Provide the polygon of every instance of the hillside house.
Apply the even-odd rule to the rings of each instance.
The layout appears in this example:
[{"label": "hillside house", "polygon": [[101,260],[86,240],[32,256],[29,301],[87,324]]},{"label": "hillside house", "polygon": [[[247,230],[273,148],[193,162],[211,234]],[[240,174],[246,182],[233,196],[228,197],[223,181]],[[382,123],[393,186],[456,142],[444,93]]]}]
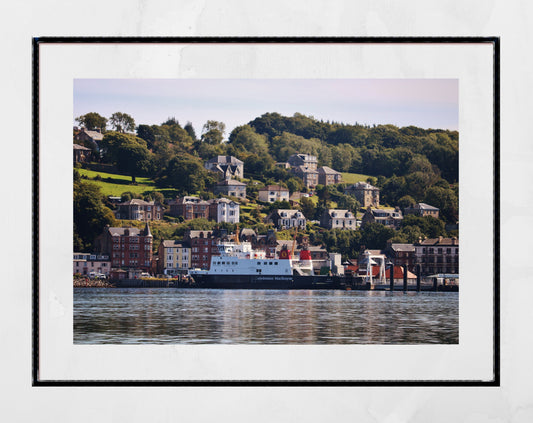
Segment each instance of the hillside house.
[{"label": "hillside house", "polygon": [[355,230],[357,227],[357,223],[356,218],[352,212],[348,210],[334,209],[328,209],[324,211],[321,217],[320,226],[329,229],[346,229]]},{"label": "hillside house", "polygon": [[221,194],[226,196],[239,198],[240,199],[246,199],[246,184],[232,179],[227,179],[217,183],[214,188],[214,194],[217,195]]},{"label": "hillside house", "polygon": [[271,212],[267,218],[267,222],[273,223],[278,230],[295,228],[306,229],[306,219],[302,212],[298,210],[282,209],[278,209]]},{"label": "hillside house", "polygon": [[74,141],[80,141],[88,143],[89,145],[93,145],[96,150],[100,153],[100,143],[103,139],[104,135],[102,134],[100,129],[90,130],[85,128],[81,128],[81,129],[74,137]]},{"label": "hillside house", "polygon": [[91,149],[77,144],[73,144],[73,162],[76,163],[89,162],[91,159],[92,154],[92,150]]},{"label": "hillside house", "polygon": [[174,217],[183,217],[184,220],[188,220],[200,218],[209,219],[209,202],[201,199],[202,198],[191,196],[185,196],[169,201],[168,205],[170,209],[168,214]]},{"label": "hillside house", "polygon": [[234,201],[226,198],[219,198],[219,199],[208,200],[209,206],[209,219],[217,222],[218,223],[225,222],[235,224],[239,222],[240,216],[240,205]]},{"label": "hillside house", "polygon": [[380,190],[377,188],[365,182],[358,182],[350,186],[345,189],[345,194],[354,196],[360,204],[362,208],[374,207],[377,208],[379,207],[380,195]]},{"label": "hillside house", "polygon": [[217,173],[221,175],[225,179],[240,178],[244,178],[244,163],[240,160],[232,156],[224,156],[220,155],[210,159],[204,163],[204,167],[209,170]]},{"label": "hillside house", "polygon": [[393,210],[379,209],[375,209],[368,207],[363,216],[361,225],[364,226],[367,224],[375,222],[394,229],[398,229],[403,219],[403,216],[399,208]]},{"label": "hillside house", "polygon": [[404,208],[404,214],[413,214],[420,217],[430,216],[438,219],[440,210],[437,208],[432,206],[425,203],[418,203],[410,207]]},{"label": "hillside house", "polygon": [[268,202],[270,203],[278,201],[289,201],[289,190],[286,188],[279,185],[268,185],[258,191],[258,200],[264,202]]},{"label": "hillside house", "polygon": [[163,219],[164,209],[161,203],[154,201],[146,201],[139,199],[134,199],[118,204],[115,213],[116,219],[146,221],[154,221]]},{"label": "hillside house", "polygon": [[338,172],[331,168],[326,166],[318,168],[318,184],[324,185],[324,186],[341,183],[342,181],[342,176],[340,172]]}]

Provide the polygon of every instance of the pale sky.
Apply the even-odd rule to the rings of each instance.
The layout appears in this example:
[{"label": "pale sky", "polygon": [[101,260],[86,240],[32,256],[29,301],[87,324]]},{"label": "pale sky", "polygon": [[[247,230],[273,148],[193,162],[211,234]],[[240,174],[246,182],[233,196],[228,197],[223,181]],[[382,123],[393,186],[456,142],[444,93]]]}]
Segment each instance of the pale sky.
[{"label": "pale sky", "polygon": [[79,79],[74,81],[74,118],[89,112],[96,112],[108,119],[114,112],[127,113],[133,117],[137,124],[159,125],[171,117],[175,117],[183,127],[190,120],[199,137],[206,120],[223,121],[226,125],[225,139],[234,127],[242,125],[268,112],[276,112],[288,117],[297,112],[320,120],[341,122],[348,124],[393,124],[400,127],[412,125],[425,128],[458,130],[458,80],[451,79],[275,79]]}]

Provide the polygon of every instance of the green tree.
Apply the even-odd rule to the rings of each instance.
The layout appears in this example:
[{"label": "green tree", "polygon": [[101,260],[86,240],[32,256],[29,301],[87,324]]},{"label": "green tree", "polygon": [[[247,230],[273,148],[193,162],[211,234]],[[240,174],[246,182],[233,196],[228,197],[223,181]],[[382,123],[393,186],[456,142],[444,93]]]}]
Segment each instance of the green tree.
[{"label": "green tree", "polygon": [[402,209],[404,209],[412,206],[416,204],[416,202],[414,198],[408,195],[404,195],[406,196],[402,196],[397,202],[396,205]]},{"label": "green tree", "polygon": [[197,141],[197,137],[193,126],[191,122],[189,120],[185,126],[184,125],[184,130],[186,131],[193,141]]},{"label": "green tree", "polygon": [[188,155],[180,155],[172,159],[169,163],[167,167],[156,180],[157,184],[162,187],[172,187],[182,194],[193,193],[205,190],[206,186],[215,182],[214,178],[204,167],[202,163],[195,157]]},{"label": "green tree", "polygon": [[[435,238],[446,235],[445,226],[443,221],[430,216],[421,217],[410,214],[405,215],[402,221],[401,228],[405,233],[409,233],[406,228],[411,227],[418,227],[423,236],[430,238]],[[409,231],[413,231],[410,228]]]},{"label": "green tree", "polygon": [[313,201],[310,198],[306,197],[302,197],[300,201],[300,207],[302,212],[306,218],[306,219],[310,220],[314,219],[316,211],[316,208]]},{"label": "green tree", "polygon": [[396,235],[396,231],[394,229],[387,227],[380,223],[374,222],[364,225],[361,231],[361,241],[362,245],[364,245],[366,249],[385,249],[387,241],[391,239]]},{"label": "green tree", "polygon": [[148,175],[152,172],[154,163],[154,155],[147,149],[146,142],[142,139],[130,134],[125,134],[117,132],[107,132],[101,143],[106,160],[115,164],[120,171],[132,177],[132,182],[135,183],[136,176]]},{"label": "green tree", "polygon": [[253,175],[259,178],[266,173],[271,170],[274,165],[273,159],[267,154],[260,155],[254,154],[250,154],[244,161],[244,168],[247,175]]},{"label": "green tree", "polygon": [[107,123],[107,119],[95,112],[91,112],[80,116],[75,119],[79,124],[89,130],[101,129],[105,133]]},{"label": "green tree", "polygon": [[208,120],[204,125],[202,134],[201,138],[202,142],[213,145],[216,145],[222,143],[224,135],[225,129],[225,124],[222,122],[212,120]]},{"label": "green tree", "polygon": [[102,199],[102,195],[99,187],[91,183],[79,180],[75,180],[73,186],[74,231],[74,248],[81,252],[89,252],[93,251],[95,237],[101,233],[107,224],[114,225],[115,221],[113,213],[109,208],[105,207]]},{"label": "green tree", "polygon": [[458,197],[452,188],[445,188],[438,186],[431,186],[427,191],[425,197],[425,202],[440,209],[440,215],[447,223],[456,223],[459,217],[458,214],[459,210]]},{"label": "green tree", "polygon": [[113,126],[114,130],[122,133],[129,132],[133,132],[135,128],[135,122],[132,116],[125,113],[120,112],[116,112],[111,115],[110,120],[111,125]]},{"label": "green tree", "polygon": [[229,137],[229,143],[238,151],[260,155],[266,155],[268,152],[268,142],[266,136],[256,133],[252,127],[248,125],[244,125],[238,127],[233,130]]},{"label": "green tree", "polygon": [[137,136],[147,142],[147,147],[152,149],[156,140],[156,131],[154,127],[149,125],[142,124],[137,127]]}]

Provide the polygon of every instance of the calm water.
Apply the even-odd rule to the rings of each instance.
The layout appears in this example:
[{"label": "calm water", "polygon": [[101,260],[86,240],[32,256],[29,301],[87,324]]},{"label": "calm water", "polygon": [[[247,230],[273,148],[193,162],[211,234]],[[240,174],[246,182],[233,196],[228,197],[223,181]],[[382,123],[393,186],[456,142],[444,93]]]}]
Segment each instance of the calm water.
[{"label": "calm water", "polygon": [[198,344],[202,343],[265,344],[379,344],[458,343],[458,293],[438,293],[350,291],[285,291],[161,289],[118,289],[74,288],[74,344],[142,344]]}]

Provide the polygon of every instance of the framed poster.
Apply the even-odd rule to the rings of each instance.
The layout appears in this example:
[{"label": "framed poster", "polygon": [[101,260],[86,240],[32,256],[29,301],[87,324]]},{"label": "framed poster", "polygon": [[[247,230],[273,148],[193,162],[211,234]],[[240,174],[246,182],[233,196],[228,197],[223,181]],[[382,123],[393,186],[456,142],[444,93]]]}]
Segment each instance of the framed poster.
[{"label": "framed poster", "polygon": [[[34,308],[33,385],[226,385],[373,386],[378,385],[495,386],[499,385],[499,39],[493,38],[42,38],[34,40]],[[284,210],[286,222],[276,229],[277,245],[298,243],[289,222],[300,212],[299,230],[309,238],[297,240],[338,254],[338,263],[322,275],[336,281],[328,290],[309,286],[248,289],[197,289],[168,279],[166,240],[184,249],[179,256],[190,279],[213,271],[214,261],[193,265],[214,244],[194,244],[189,230],[201,232],[209,240],[214,230],[238,231],[239,227],[195,221],[199,226],[188,226],[184,216],[155,217],[158,204],[168,211],[172,202],[193,194],[209,208],[219,193],[211,188],[229,184],[237,180],[235,191],[221,193],[240,206],[240,225],[253,229],[257,240],[277,225],[273,213]],[[385,241],[409,247],[426,280],[425,291],[415,273],[399,265],[398,283]],[[103,213],[95,228],[86,228],[95,215],[86,215],[90,202],[69,206],[84,185],[99,186]],[[302,202],[274,207],[259,200],[259,190],[274,191],[299,192],[316,214],[303,210]],[[346,219],[351,208],[354,227],[346,230],[324,228],[317,210],[341,210]],[[359,182],[381,190],[381,204],[367,204],[346,192]],[[420,210],[430,198],[439,203],[439,217],[407,216],[411,198]],[[380,217],[374,210],[386,215],[379,225],[381,245],[356,221]],[[216,163],[223,175],[219,181],[205,168],[212,157],[235,158],[235,162]],[[281,262],[266,249],[260,278]],[[134,238],[141,248],[115,246],[106,236]],[[144,206],[142,217],[129,215],[113,201]],[[73,275],[92,280],[93,287],[73,287]],[[240,260],[215,263],[239,274]],[[291,283],[306,275],[292,263]],[[363,286],[346,279],[352,265]],[[107,120],[101,125],[87,122],[91,113]],[[304,171],[291,163],[290,157],[301,155]],[[326,178],[329,171],[340,178],[330,185]],[[250,194],[239,198],[238,186],[247,188]],[[74,144],[74,161],[69,158],[71,136]],[[364,274],[363,257],[366,252],[369,273]],[[321,283],[319,268],[311,283]],[[131,285],[116,285],[123,276]],[[244,174],[234,174],[243,164]]]}]

